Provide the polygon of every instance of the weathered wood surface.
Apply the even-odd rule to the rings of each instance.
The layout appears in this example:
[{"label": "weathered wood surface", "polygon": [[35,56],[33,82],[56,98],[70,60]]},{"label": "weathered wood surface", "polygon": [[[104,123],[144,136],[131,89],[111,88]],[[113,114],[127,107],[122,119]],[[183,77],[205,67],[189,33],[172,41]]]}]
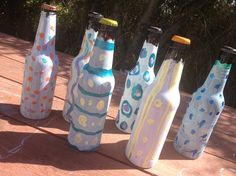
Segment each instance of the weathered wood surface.
[{"label": "weathered wood surface", "polygon": [[[23,75],[24,57],[32,46],[32,43],[28,42],[0,33],[0,112],[2,116],[0,123],[0,149],[6,145],[10,145],[25,136],[29,135],[34,130],[38,130],[39,136],[45,136],[38,139],[34,135],[30,141],[35,141],[25,146],[23,155],[26,155],[35,162],[24,162],[21,156],[14,156],[12,161],[9,156],[9,161],[1,161],[0,165],[0,169],[4,168],[3,176],[7,175],[7,167],[11,168],[8,175],[18,172],[18,167],[27,168],[28,171],[32,170],[33,175],[40,175],[39,169],[35,169],[37,164],[43,167],[53,173],[53,171],[61,175],[65,174],[69,164],[73,165],[78,162],[88,168],[81,171],[80,167],[71,170],[71,174],[79,173],[82,175],[91,174],[96,170],[101,170],[100,174],[106,175],[115,175],[120,173],[120,171],[124,170],[121,175],[153,174],[158,175],[219,175],[224,174],[235,175],[236,161],[236,110],[230,107],[226,107],[216,127],[203,156],[197,160],[192,161],[181,156],[174,151],[172,144],[173,139],[177,131],[188,102],[191,96],[183,92],[181,104],[170,131],[159,161],[154,168],[146,170],[139,170],[130,164],[124,155],[124,149],[128,139],[129,135],[121,133],[114,125],[114,121],[119,103],[120,97],[123,91],[125,76],[116,71],[115,73],[116,81],[116,85],[110,108],[109,109],[101,146],[94,156],[84,153],[76,152],[83,157],[79,160],[72,149],[68,147],[57,147],[63,145],[51,142],[42,142],[42,145],[48,145],[44,150],[33,150],[34,146],[41,145],[42,138],[46,141],[52,138],[55,141],[59,141],[65,145],[69,126],[63,119],[61,111],[63,107],[65,97],[66,89],[72,57],[63,53],[59,53],[60,64],[53,106],[53,111],[48,119],[40,121],[33,121],[23,118],[19,113],[19,104],[21,92],[21,87]],[[107,166],[107,160],[111,163],[116,163],[125,168],[110,168],[110,170],[114,170],[114,174],[108,173],[103,167]],[[94,164],[93,169],[86,165],[90,160],[98,161],[99,168]],[[47,152],[56,148],[60,155],[55,158]],[[53,161],[57,161],[62,165],[66,168],[55,167],[58,164]],[[65,160],[67,152],[73,152],[69,158]],[[40,159],[47,160],[48,164],[42,164]],[[43,155],[50,155],[49,159]],[[18,130],[14,136],[16,127]],[[104,157],[104,159],[97,159],[100,157]],[[31,132],[26,131],[31,128]],[[6,140],[8,143],[2,142]],[[60,163],[60,159],[64,161]]]}]

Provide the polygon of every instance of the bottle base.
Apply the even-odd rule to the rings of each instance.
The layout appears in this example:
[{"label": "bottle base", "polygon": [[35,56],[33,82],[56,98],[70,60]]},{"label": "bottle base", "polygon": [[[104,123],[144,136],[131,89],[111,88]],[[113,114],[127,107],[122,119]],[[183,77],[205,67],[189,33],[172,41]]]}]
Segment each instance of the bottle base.
[{"label": "bottle base", "polygon": [[20,114],[25,118],[32,120],[42,120],[48,118],[51,112],[52,111],[48,112],[44,113],[46,112],[42,113],[43,112],[37,113],[33,113],[27,112],[20,107]]},{"label": "bottle base", "polygon": [[92,148],[84,148],[82,149],[77,146],[73,143],[73,140],[72,142],[68,136],[68,143],[70,147],[71,147],[77,151],[84,152],[93,152],[97,151],[100,146],[101,145],[90,147]]},{"label": "bottle base", "polygon": [[156,164],[157,163],[153,160],[154,161],[150,161],[145,165],[144,166],[143,161],[142,163],[137,161],[137,160],[134,159],[129,157],[126,149],[125,151],[125,155],[128,160],[134,165],[137,167],[144,169],[149,169],[155,166]]},{"label": "bottle base", "polygon": [[69,123],[70,123],[72,117],[70,115],[71,111],[72,113],[73,108],[71,104],[67,101],[66,101],[64,105],[63,112],[62,110],[62,115],[65,121]]},{"label": "bottle base", "polygon": [[187,151],[185,152],[180,150],[178,146],[177,148],[177,145],[174,141],[173,145],[176,152],[185,157],[189,159],[194,160],[198,159],[201,155],[202,154],[199,155],[195,155],[194,157],[193,152],[195,150],[191,151]]}]

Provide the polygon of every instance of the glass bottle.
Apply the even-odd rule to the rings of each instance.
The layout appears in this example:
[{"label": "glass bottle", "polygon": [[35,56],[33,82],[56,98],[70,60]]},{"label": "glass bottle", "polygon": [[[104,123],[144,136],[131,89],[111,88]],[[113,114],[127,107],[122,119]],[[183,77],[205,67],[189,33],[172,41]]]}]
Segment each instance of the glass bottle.
[{"label": "glass bottle", "polygon": [[219,56],[215,62],[207,78],[202,86],[192,95],[192,99],[189,105],[183,118],[182,123],[179,130],[177,135],[174,141],[174,146],[176,150],[181,154],[191,159],[195,159],[199,157],[203,152],[207,144],[214,127],[223,109],[225,104],[223,92],[232,64],[233,59],[236,53],[236,50],[230,47],[226,46],[221,49]]},{"label": "glass bottle", "polygon": [[73,108],[72,103],[73,105],[74,99],[73,89],[75,89],[76,83],[77,82],[79,77],[79,73],[81,72],[84,65],[89,62],[90,57],[92,54],[92,50],[98,33],[99,21],[103,16],[101,14],[94,12],[92,12],[88,14],[89,19],[87,28],[84,35],[80,51],[78,55],[73,59],[71,66],[71,75],[70,80],[69,80],[67,89],[66,98],[63,110],[63,116],[65,120],[69,122],[71,117],[70,114]]},{"label": "glass bottle", "polygon": [[114,48],[115,44],[115,30],[118,25],[116,21],[106,18],[102,18],[99,22],[101,24],[99,28],[98,35],[94,45],[93,54],[90,60],[83,68],[83,72],[80,75],[76,87],[73,92],[75,96],[75,101],[73,110],[70,114],[72,117],[70,124],[68,139],[69,143],[76,148],[81,151],[94,151],[99,147],[103,129],[104,127],[107,112],[110,102],[115,83],[115,81],[112,70]]},{"label": "glass bottle", "polygon": [[139,108],[140,102],[142,98],[143,93],[148,85],[149,85],[153,82],[155,78],[154,67],[156,59],[157,52],[159,44],[160,34],[161,36],[162,30],[156,27],[150,26],[148,29],[147,38],[144,42],[143,46],[139,55],[139,58],[136,65],[128,74],[126,79],[125,88],[123,95],[121,99],[119,108],[116,120],[116,124],[117,128],[126,133],[131,133]]},{"label": "glass bottle", "polygon": [[56,22],[56,7],[50,5],[44,4],[40,7],[42,8],[41,15],[34,44],[32,49],[31,54],[26,57],[24,69],[24,74],[22,92],[20,108],[20,111],[23,116],[30,119],[42,119],[48,117],[51,111],[52,103],[53,99],[56,80],[56,76],[58,68],[58,58],[55,52],[55,44]]},{"label": "glass bottle", "polygon": [[158,160],[169,130],[178,107],[180,102],[179,83],[181,78],[182,72],[184,65],[184,55],[185,49],[190,44],[190,40],[186,38],[176,35],[171,38],[173,43],[170,47],[168,51],[157,75],[154,81],[145,91],[140,105],[140,109],[137,116],[135,124],[126,148],[126,157],[134,164],[140,167],[145,168],[149,168],[153,167]]}]

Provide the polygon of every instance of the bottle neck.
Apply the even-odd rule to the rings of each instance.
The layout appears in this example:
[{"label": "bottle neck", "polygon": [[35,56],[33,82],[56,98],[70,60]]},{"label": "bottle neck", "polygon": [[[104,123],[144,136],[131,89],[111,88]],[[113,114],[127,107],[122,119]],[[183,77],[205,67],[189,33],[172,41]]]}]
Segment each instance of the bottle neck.
[{"label": "bottle neck", "polygon": [[113,57],[114,51],[115,41],[113,38],[105,39],[104,39],[103,35],[99,32],[97,39],[96,39],[93,51],[93,54],[89,62],[89,66],[100,69],[111,70],[112,68],[113,61]]},{"label": "bottle neck", "polygon": [[184,65],[183,61],[176,61],[170,58],[171,59],[166,59],[164,60],[158,73],[157,74],[155,82],[157,84],[162,84],[163,82],[163,86],[162,89],[165,90],[170,90],[179,91],[179,86],[183,70]]},{"label": "bottle neck", "polygon": [[160,36],[160,33],[159,35],[151,33],[149,33],[146,40],[147,42],[152,44],[156,46],[160,45],[159,44]]},{"label": "bottle neck", "polygon": [[98,32],[99,27],[99,23],[97,21],[93,20],[89,20],[88,24],[87,29],[91,29],[91,27],[94,31]]},{"label": "bottle neck", "polygon": [[56,25],[56,14],[53,12],[46,12],[42,11],[41,14],[39,23],[38,27],[34,44],[32,51],[33,52],[46,54],[44,55],[50,55],[50,53],[55,53],[55,43]]},{"label": "bottle neck", "polygon": [[221,63],[232,64],[234,60],[235,56],[236,55],[229,52],[226,52],[221,50],[220,54],[219,55],[219,59]]},{"label": "bottle neck", "polygon": [[175,46],[170,46],[165,57],[165,60],[171,59],[177,61],[177,62],[181,61],[184,62],[184,52],[185,50],[181,45],[177,44],[173,45]]},{"label": "bottle neck", "polygon": [[202,87],[203,88],[205,88],[209,93],[209,91],[213,94],[214,94],[218,93],[223,92],[226,82],[228,78],[229,73],[231,69],[232,64],[223,63],[222,64],[220,60],[216,60],[216,61],[211,70],[207,78]]},{"label": "bottle neck", "polygon": [[140,64],[140,72],[144,72],[148,70],[153,70],[154,68],[154,64],[155,66],[157,52],[158,48],[158,44],[156,45],[155,45],[151,43],[147,40],[145,40],[142,48],[139,55],[139,58],[137,63]]},{"label": "bottle neck", "polygon": [[85,56],[92,51],[96,37],[97,37],[98,32],[96,32],[93,28],[90,28],[86,29],[83,39],[80,51],[78,55],[78,57],[83,57]]}]

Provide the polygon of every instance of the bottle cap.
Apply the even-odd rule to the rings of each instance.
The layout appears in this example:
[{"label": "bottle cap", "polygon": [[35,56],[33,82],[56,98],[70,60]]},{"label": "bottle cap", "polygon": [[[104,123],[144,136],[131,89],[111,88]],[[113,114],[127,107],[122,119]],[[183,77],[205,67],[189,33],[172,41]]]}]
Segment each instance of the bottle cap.
[{"label": "bottle cap", "polygon": [[88,16],[91,18],[94,18],[99,20],[104,17],[103,16],[103,15],[99,13],[92,11],[94,12],[89,12]]},{"label": "bottle cap", "polygon": [[55,6],[44,3],[41,5],[41,9],[45,11],[54,12],[58,11],[57,10],[57,7]]},{"label": "bottle cap", "polygon": [[235,55],[236,55],[236,49],[233,48],[229,46],[226,45],[222,47],[221,50],[222,51]]},{"label": "bottle cap", "polygon": [[113,27],[117,27],[118,26],[118,22],[114,20],[107,18],[101,18],[99,22],[100,23],[104,25],[107,25]]},{"label": "bottle cap", "polygon": [[149,32],[159,35],[162,34],[162,29],[154,26],[149,26],[148,29]]},{"label": "bottle cap", "polygon": [[190,45],[191,44],[191,40],[187,38],[181,36],[175,35],[174,35],[171,40],[178,43],[186,45]]}]

